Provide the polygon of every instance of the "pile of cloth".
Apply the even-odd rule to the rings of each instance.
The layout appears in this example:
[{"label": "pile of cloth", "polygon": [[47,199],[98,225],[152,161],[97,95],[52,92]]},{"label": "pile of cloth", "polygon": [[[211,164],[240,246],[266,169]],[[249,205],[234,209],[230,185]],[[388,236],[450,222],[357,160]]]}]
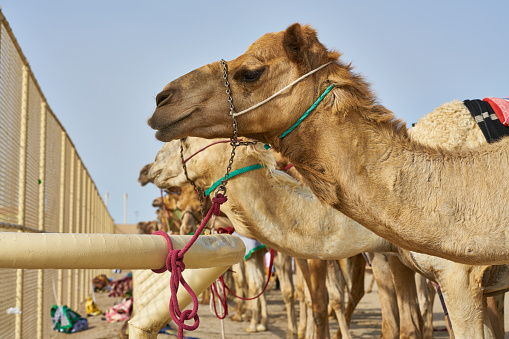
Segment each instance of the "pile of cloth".
[{"label": "pile of cloth", "polygon": [[82,317],[76,312],[71,309],[65,305],[57,306],[59,305],[53,305],[51,309],[51,318],[52,316],[53,329],[58,332],[67,333],[73,333],[81,331],[88,329],[88,323],[87,319]]}]

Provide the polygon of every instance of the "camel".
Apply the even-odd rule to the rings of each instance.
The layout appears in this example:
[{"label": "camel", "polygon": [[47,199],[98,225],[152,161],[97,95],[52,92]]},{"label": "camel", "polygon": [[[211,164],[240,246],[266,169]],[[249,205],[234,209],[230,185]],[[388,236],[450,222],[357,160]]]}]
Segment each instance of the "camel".
[{"label": "camel", "polygon": [[153,163],[151,163],[142,167],[139,174],[138,181],[141,185],[142,186],[144,186],[151,182],[151,181],[148,175],[149,173],[149,171]]},{"label": "camel", "polygon": [[[323,201],[399,247],[467,264],[500,264],[509,263],[509,212],[502,197],[509,191],[509,182],[486,175],[490,169],[500,173],[509,166],[508,139],[471,150],[449,151],[415,142],[409,137],[405,124],[390,111],[378,103],[368,84],[347,65],[340,61],[338,52],[329,50],[318,40],[316,31],[309,26],[293,24],[284,31],[266,34],[253,43],[244,54],[229,62],[215,62],[197,69],[169,83],[156,97],[157,108],[148,121],[149,126],[157,131],[156,138],[165,141],[191,136],[208,138],[233,137],[232,126],[223,77],[226,72],[232,102],[240,112],[230,111],[237,121],[235,134],[267,143],[287,157],[305,178],[312,191]],[[312,70],[316,70],[277,96],[270,95]]]},{"label": "camel", "polygon": [[[470,266],[423,254],[398,249],[388,241],[378,236],[329,206],[325,205],[308,189],[283,172],[275,170],[275,160],[271,153],[259,145],[238,148],[234,169],[257,163],[261,163],[268,167],[254,170],[232,178],[228,184],[228,201],[221,207],[240,234],[256,239],[278,251],[297,257],[330,260],[349,257],[362,252],[398,252],[403,263],[441,285],[448,307],[456,337],[459,338],[474,334],[479,338],[483,337],[483,324],[486,320],[482,308],[482,293],[494,293],[509,288],[505,275],[507,270],[504,266]],[[193,154],[213,141],[191,137],[184,140],[166,143],[156,157],[156,161],[150,172],[155,184],[159,187],[185,185],[186,181],[178,156],[181,142],[187,155]],[[193,157],[188,164],[188,175],[201,187],[210,187],[222,174],[223,168],[228,162],[230,152],[228,144],[216,144]],[[487,321],[487,333],[491,330]]]}]

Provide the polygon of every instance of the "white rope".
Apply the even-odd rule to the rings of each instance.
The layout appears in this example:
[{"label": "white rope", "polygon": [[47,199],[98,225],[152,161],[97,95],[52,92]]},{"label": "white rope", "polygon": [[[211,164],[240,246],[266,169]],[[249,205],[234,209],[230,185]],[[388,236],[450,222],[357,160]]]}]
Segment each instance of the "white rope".
[{"label": "white rope", "polygon": [[294,81],[285,87],[266,99],[254,105],[249,108],[237,113],[233,113],[232,115],[236,117],[240,115],[248,112],[262,105],[271,100],[286,90],[302,80],[312,74],[313,74],[318,71],[332,63],[334,61],[330,61],[307,73]]}]

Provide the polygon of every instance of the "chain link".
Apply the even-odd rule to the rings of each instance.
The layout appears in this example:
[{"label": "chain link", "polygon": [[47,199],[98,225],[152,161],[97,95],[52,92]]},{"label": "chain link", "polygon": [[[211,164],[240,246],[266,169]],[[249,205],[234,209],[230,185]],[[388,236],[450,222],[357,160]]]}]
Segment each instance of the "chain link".
[{"label": "chain link", "polygon": [[257,141],[248,142],[242,141],[238,141],[238,127],[237,120],[234,114],[235,113],[235,109],[232,96],[231,95],[231,89],[230,84],[228,80],[228,67],[226,61],[223,59],[221,59],[221,64],[222,64],[224,84],[226,88],[227,99],[229,103],[230,107],[230,113],[229,113],[232,118],[233,130],[233,136],[230,140],[230,144],[232,148],[231,155],[228,166],[227,165],[226,173],[220,185],[216,191],[216,195],[220,192],[226,195],[226,185],[228,181],[235,155],[236,147],[240,146],[244,146],[257,144]]}]

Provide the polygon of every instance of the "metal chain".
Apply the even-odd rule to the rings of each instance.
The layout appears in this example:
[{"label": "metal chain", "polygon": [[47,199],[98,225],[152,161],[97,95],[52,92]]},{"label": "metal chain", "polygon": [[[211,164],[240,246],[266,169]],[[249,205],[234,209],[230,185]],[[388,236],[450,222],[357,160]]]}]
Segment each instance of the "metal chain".
[{"label": "metal chain", "polygon": [[237,146],[241,146],[253,145],[259,143],[256,141],[248,142],[242,141],[238,141],[238,126],[235,114],[235,109],[231,92],[230,84],[228,80],[228,69],[226,61],[223,59],[221,59],[221,64],[222,64],[224,84],[226,88],[227,99],[230,105],[230,115],[233,121],[233,136],[230,140],[230,144],[232,148],[231,155],[228,166],[227,165],[226,173],[220,185],[216,191],[216,194],[222,191],[225,196],[226,193],[226,185],[228,181],[234,159]]},{"label": "metal chain", "polygon": [[184,139],[181,139],[180,148],[180,154],[183,167],[184,173],[188,182],[193,186],[196,193],[197,193],[200,204],[200,210],[202,218],[202,220],[205,218],[204,201],[205,194],[203,189],[202,188],[197,186],[194,181],[189,178],[187,170],[187,167],[184,160],[183,149],[183,143]]}]

